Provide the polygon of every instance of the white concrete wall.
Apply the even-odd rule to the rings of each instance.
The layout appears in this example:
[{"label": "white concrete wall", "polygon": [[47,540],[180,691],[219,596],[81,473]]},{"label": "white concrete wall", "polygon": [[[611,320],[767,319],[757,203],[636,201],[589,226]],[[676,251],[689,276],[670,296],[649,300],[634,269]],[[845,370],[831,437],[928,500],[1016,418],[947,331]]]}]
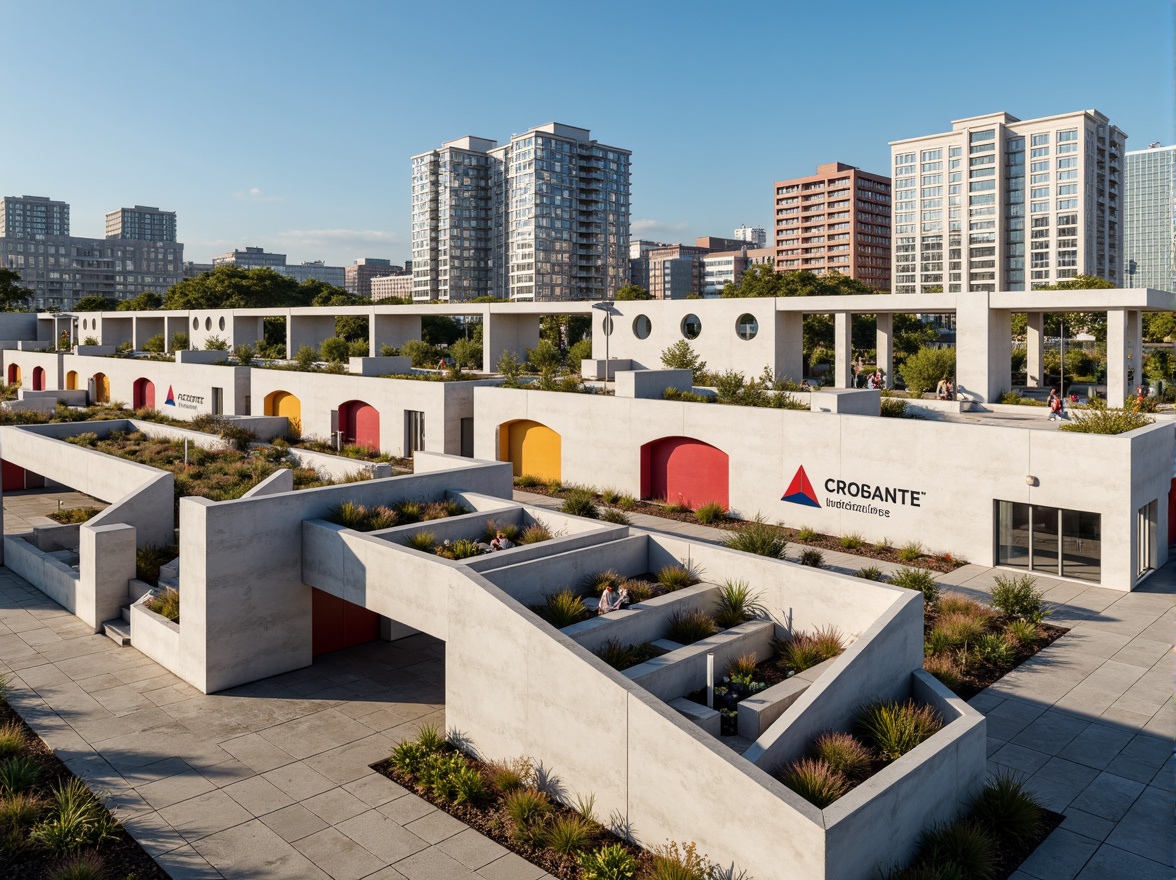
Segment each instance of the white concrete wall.
[{"label": "white concrete wall", "polygon": [[[1108,436],[1029,430],[1013,427],[842,415],[659,400],[646,400],[496,388],[475,389],[475,457],[489,459],[498,457],[498,427],[517,418],[538,421],[562,435],[562,481],[612,487],[636,495],[640,490],[641,445],[660,438],[685,435],[725,451],[730,459],[730,506],[736,515],[749,518],[757,513],[794,528],[806,525],[828,534],[860,533],[866,540],[919,541],[932,553],[949,553],[985,565],[994,564],[994,499],[1100,513],[1103,531],[1102,587],[1127,590],[1136,582],[1129,542],[1112,538],[1133,530],[1135,511],[1149,499],[1166,500],[1176,433],[1171,424],[1159,423],[1128,435]],[[799,467],[804,467],[821,507],[809,507],[781,500]],[[832,492],[838,481],[894,489],[894,502],[861,499]],[[887,516],[830,506],[829,501],[859,504],[887,512]],[[1097,468],[1076,467],[1076,462],[1098,462]],[[918,492],[918,507],[910,503],[911,491]],[[1034,487],[1025,482],[1030,474],[1038,479]]]}]

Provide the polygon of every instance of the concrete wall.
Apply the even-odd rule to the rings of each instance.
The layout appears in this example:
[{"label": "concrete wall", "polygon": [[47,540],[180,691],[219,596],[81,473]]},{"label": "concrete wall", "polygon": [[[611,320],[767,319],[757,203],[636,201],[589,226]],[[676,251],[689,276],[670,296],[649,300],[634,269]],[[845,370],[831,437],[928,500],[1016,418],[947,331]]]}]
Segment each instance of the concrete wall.
[{"label": "concrete wall", "polygon": [[[641,445],[664,437],[687,436],[718,447],[730,457],[730,506],[736,515],[749,518],[757,512],[791,527],[806,525],[828,534],[860,533],[866,540],[921,541],[930,552],[952,554],[981,564],[994,565],[994,499],[1100,513],[1103,525],[1103,586],[1127,590],[1137,581],[1129,545],[1106,537],[1134,528],[1135,510],[1149,499],[1166,499],[1176,432],[1170,424],[1159,423],[1128,435],[1107,436],[1027,430],[1015,427],[854,416],[659,400],[646,400],[497,388],[475,388],[475,457],[490,459],[498,457],[498,427],[517,418],[535,420],[562,435],[562,481],[612,487],[636,495],[641,491]],[[802,466],[814,490],[819,507],[786,502],[782,498]],[[839,481],[882,488],[881,498],[868,500],[835,491]],[[1099,461],[1099,468],[1075,471],[1074,462]],[[1037,485],[1027,485],[1026,476],[1036,476]]]},{"label": "concrete wall", "polygon": [[62,561],[37,548],[22,537],[7,534],[4,538],[4,565],[36,587],[51,599],[73,613],[77,613],[77,594],[80,574]]},{"label": "concrete wall", "polygon": [[691,370],[672,370],[656,369],[641,371],[622,371],[616,373],[616,396],[628,398],[642,398],[661,399],[666,389],[673,388],[679,391],[688,392],[693,390]]}]

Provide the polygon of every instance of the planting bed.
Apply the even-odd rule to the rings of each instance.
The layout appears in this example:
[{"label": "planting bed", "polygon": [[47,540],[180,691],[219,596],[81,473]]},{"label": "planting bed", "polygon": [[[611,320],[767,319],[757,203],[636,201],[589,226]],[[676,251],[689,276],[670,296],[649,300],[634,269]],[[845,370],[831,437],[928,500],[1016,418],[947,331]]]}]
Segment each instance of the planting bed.
[{"label": "planting bed", "polygon": [[359,445],[347,444],[339,449],[324,441],[303,438],[297,441],[289,442],[284,441],[288,447],[350,458],[371,463],[390,463],[393,467],[406,472],[412,472],[414,461],[410,458],[398,458],[369,447]]},{"label": "planting bed", "polygon": [[68,508],[49,513],[47,517],[61,524],[73,524],[84,523],[96,515],[101,512],[101,508],[93,507],[80,507],[78,508]]},{"label": "planting bed", "polygon": [[[965,560],[946,554],[936,555],[920,551],[914,556],[914,547],[906,558],[902,557],[903,547],[881,546],[865,542],[855,547],[844,546],[840,537],[811,532],[801,538],[802,531],[779,525],[762,524],[777,533],[789,543],[815,549],[836,551],[878,560],[915,566],[946,573],[967,564]],[[565,498],[570,491],[587,491],[592,494],[597,504],[620,509],[627,513],[639,513],[687,523],[708,525],[722,531],[734,532],[752,525],[751,521],[742,520],[723,515],[713,522],[700,523],[695,511],[622,495],[611,500],[605,500],[606,495],[591,487],[563,486],[556,488],[552,485],[525,477],[517,477],[513,484],[520,490],[555,498]]]},{"label": "planting bed", "polygon": [[[0,880],[49,880],[59,868],[78,858],[91,860],[105,873],[76,874],[81,877],[135,878],[139,880],[167,880],[168,876],[101,804],[88,803],[87,810],[91,815],[90,833],[82,832],[75,836],[63,833],[51,836],[45,833],[54,811],[54,789],[72,782],[81,783],[25,723],[3,697],[0,686],[0,730],[11,724],[20,734],[20,745],[17,753],[0,756],[0,766],[6,761],[24,759],[36,767],[37,781],[22,792],[13,793],[0,783],[0,808],[5,814],[0,820]],[[13,800],[23,795],[32,799],[31,822],[13,822],[9,817]],[[37,836],[61,841],[55,846],[59,852],[33,839],[32,832],[38,825],[43,829]],[[62,832],[69,826],[60,819],[56,824]],[[107,838],[100,843],[91,842],[102,836]],[[102,834],[97,833],[96,828],[105,829]]]}]

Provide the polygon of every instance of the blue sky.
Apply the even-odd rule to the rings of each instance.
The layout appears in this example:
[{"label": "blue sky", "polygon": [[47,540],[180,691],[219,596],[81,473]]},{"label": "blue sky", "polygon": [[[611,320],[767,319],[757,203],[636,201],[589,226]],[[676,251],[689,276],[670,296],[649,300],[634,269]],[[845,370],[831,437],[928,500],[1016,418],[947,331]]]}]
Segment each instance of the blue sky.
[{"label": "blue sky", "polygon": [[890,140],[947,130],[952,119],[1001,110],[1026,118],[1095,107],[1128,133],[1128,150],[1173,140],[1173,10],[1165,0],[994,2],[768,2],[728,5],[688,2],[359,2],[82,2],[0,0],[4,53],[0,76],[0,195],[41,194],[70,202],[73,234],[102,236],[105,211],[139,203],[176,211],[187,259],[201,261],[236,246],[259,245],[288,253],[291,261],[322,259],[338,266],[361,256],[409,258],[409,157],[467,133],[501,140],[550,120],[590,128],[598,140],[633,150],[633,236],[688,241],[701,234],[728,235],[738,223],[770,226],[773,181],[812,172],[819,162],[839,160],[885,174]]}]

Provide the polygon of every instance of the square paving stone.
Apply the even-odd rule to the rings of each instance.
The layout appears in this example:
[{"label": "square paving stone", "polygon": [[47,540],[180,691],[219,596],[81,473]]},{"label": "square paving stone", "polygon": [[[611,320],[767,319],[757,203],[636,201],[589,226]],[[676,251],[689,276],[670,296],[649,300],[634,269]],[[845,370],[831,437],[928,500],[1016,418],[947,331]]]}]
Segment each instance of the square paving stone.
[{"label": "square paving stone", "polygon": [[510,852],[486,866],[478,870],[477,875],[488,880],[538,880],[546,875],[545,871],[528,862],[515,853]]},{"label": "square paving stone", "polygon": [[295,757],[255,733],[220,742],[221,748],[245,765],[256,772],[263,773],[293,762]]},{"label": "square paving stone", "polygon": [[1069,785],[1084,788],[1096,779],[1099,774],[1098,770],[1058,757],[1050,759],[1038,772],[1035,777]]},{"label": "square paving stone", "polygon": [[1104,841],[1109,833],[1115,828],[1116,822],[1087,813],[1082,810],[1071,807],[1065,811],[1065,818],[1060,827],[1068,831],[1099,842]]},{"label": "square paving stone", "polygon": [[1117,755],[1134,737],[1134,731],[1115,726],[1095,723],[1086,728],[1067,745],[1058,752],[1058,756],[1092,768],[1105,769]]},{"label": "square paving stone", "polygon": [[393,864],[427,847],[426,843],[399,824],[375,811],[370,811],[340,823],[336,828],[387,864]]},{"label": "square paving stone", "polygon": [[383,805],[378,808],[379,812],[401,825],[406,825],[437,810],[432,804],[412,793]]},{"label": "square paving stone", "polygon": [[336,784],[300,761],[280,767],[263,774],[265,778],[284,791],[296,800],[301,800],[334,788]]},{"label": "square paving stone", "polygon": [[294,804],[266,815],[261,819],[268,827],[284,839],[293,842],[322,830],[327,827],[327,823],[300,804]]},{"label": "square paving stone", "polygon": [[502,846],[471,828],[466,828],[457,834],[439,843],[437,847],[471,870],[477,870],[506,855],[508,851]]},{"label": "square paving stone", "polygon": [[1034,774],[1050,760],[1050,756],[1027,747],[1013,744],[1007,744],[991,755],[991,760],[1001,765],[1015,769],[1029,775]]},{"label": "square paving stone", "polygon": [[1141,794],[1106,840],[1108,844],[1158,862],[1170,863],[1173,853],[1172,797],[1170,793],[1150,785]]},{"label": "square paving stone", "polygon": [[1049,836],[1020,866],[1020,871],[1040,880],[1071,880],[1077,876],[1098,847],[1098,842],[1058,827]]},{"label": "square paving stone", "polygon": [[1088,726],[1089,722],[1074,717],[1074,716],[1051,709],[1025,726],[1011,741],[1016,744],[1052,755],[1056,754],[1067,745]]},{"label": "square paving stone", "polygon": [[414,854],[396,863],[397,870],[410,880],[476,880],[476,875],[442,851],[434,847]]},{"label": "square paving stone", "polygon": [[407,824],[406,828],[430,844],[435,844],[459,833],[467,828],[465,824],[440,809],[435,811]]},{"label": "square paving stone", "polygon": [[1079,876],[1080,880],[1106,880],[1118,877],[1134,880],[1172,880],[1172,869],[1163,863],[1153,861],[1110,845],[1103,844],[1089,861]]},{"label": "square paving stone", "polygon": [[[354,841],[334,828],[326,828],[295,842],[296,848],[323,870],[334,880],[357,880],[368,876],[381,869],[384,863]],[[396,872],[395,877],[400,878],[400,874]]]},{"label": "square paving stone", "polygon": [[370,806],[377,807],[409,794],[407,790],[392,780],[382,775],[374,773],[349,783],[344,784],[342,788],[355,796]]},{"label": "square paving stone", "polygon": [[1116,821],[1121,820],[1142,792],[1145,786],[1140,783],[1103,771],[1073,802],[1074,806],[1092,814]]},{"label": "square paving stone", "polygon": [[303,801],[302,805],[331,825],[336,824],[361,813],[367,810],[369,806],[349,792],[341,788],[336,788]]},{"label": "square paving stone", "polygon": [[293,804],[294,800],[284,792],[262,777],[258,776],[228,785],[223,790],[256,818]]},{"label": "square paving stone", "polygon": [[213,790],[214,786],[204,777],[192,769],[188,772],[167,777],[135,787],[139,794],[153,807],[158,810]]},{"label": "square paving stone", "polygon": [[160,815],[170,824],[189,842],[247,821],[253,818],[252,814],[222,791],[216,790],[172,805],[160,810]]},{"label": "square paving stone", "polygon": [[305,856],[262,823],[258,818],[198,840],[192,847],[215,868],[228,878],[248,878],[252,880],[331,880],[328,876]]},{"label": "square paving stone", "polygon": [[157,863],[166,871],[171,880],[221,880],[225,876],[211,866],[207,861],[188,844],[170,852],[163,854],[156,858]]}]

